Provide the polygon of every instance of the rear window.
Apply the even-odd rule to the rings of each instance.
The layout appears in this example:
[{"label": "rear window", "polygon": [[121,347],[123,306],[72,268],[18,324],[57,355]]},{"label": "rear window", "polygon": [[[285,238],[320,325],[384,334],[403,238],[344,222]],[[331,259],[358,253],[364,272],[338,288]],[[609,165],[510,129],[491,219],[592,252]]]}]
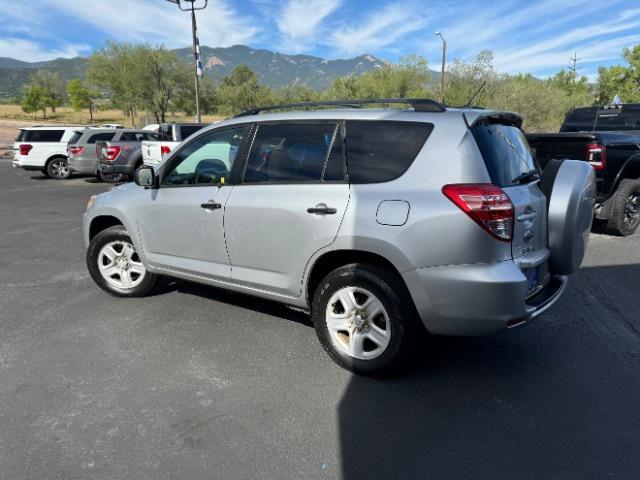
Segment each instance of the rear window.
[{"label": "rear window", "polygon": [[174,141],[173,135],[173,131],[171,125],[161,125],[158,130],[158,140],[163,141]]},{"label": "rear window", "polygon": [[567,117],[561,129],[561,132],[577,132],[610,131],[640,130],[640,105],[631,104],[618,107],[591,107],[574,109]]},{"label": "rear window", "polygon": [[204,127],[205,126],[201,126],[197,125],[199,126],[181,126],[180,128],[181,140],[183,140],[195,133]]},{"label": "rear window", "polygon": [[29,142],[33,143],[44,142],[51,142],[53,143],[60,142],[64,133],[64,130],[23,130],[18,141]]},{"label": "rear window", "polygon": [[74,144],[78,142],[78,141],[81,137],[83,133],[82,131],[74,131],[71,136],[68,142],[70,144]]},{"label": "rear window", "polygon": [[120,137],[120,141],[125,142],[145,141],[150,140],[155,140],[158,138],[155,134],[148,132],[123,132]]},{"label": "rear window", "polygon": [[98,141],[111,141],[115,135],[115,133],[111,132],[107,132],[109,133],[101,133],[92,135],[88,138],[87,143],[88,144],[94,144]]},{"label": "rear window", "polygon": [[346,121],[346,148],[347,166],[350,183],[378,183],[393,180],[404,174],[413,162],[433,129],[433,124],[420,122],[376,121]]},{"label": "rear window", "polygon": [[491,123],[483,123],[472,127],[472,132],[483,158],[492,182],[496,186],[503,187],[512,186],[518,182],[514,181],[521,175],[534,170],[539,170],[534,158],[530,147],[522,131],[514,126]]}]

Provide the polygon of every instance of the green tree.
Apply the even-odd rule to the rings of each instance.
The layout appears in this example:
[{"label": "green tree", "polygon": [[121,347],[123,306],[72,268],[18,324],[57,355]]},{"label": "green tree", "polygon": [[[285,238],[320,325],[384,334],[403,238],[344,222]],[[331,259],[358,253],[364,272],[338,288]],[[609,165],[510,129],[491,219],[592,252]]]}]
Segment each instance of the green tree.
[{"label": "green tree", "polygon": [[101,97],[99,90],[86,84],[86,83],[79,79],[73,79],[68,82],[66,89],[71,101],[72,108],[76,111],[79,111],[83,109],[89,109],[90,121],[93,122],[93,115],[96,105],[96,100]]},{"label": "green tree", "polygon": [[230,75],[222,79],[218,89],[218,99],[217,103],[219,112],[223,114],[232,114],[247,110],[271,103],[271,92],[269,88],[261,84],[255,73],[247,65],[240,65],[235,67]]},{"label": "green tree", "polygon": [[570,108],[592,104],[594,100],[592,90],[589,84],[586,76],[579,76],[575,71],[569,70],[565,71],[564,69],[549,79],[549,83],[553,86],[561,89],[568,95],[570,102]]},{"label": "green tree", "polygon": [[494,97],[497,77],[493,65],[493,53],[488,50],[483,50],[470,62],[465,62],[459,59],[454,60],[453,64],[445,74],[446,78],[445,87],[445,101],[447,104],[460,106],[465,105],[471,100],[474,105],[482,106],[486,106],[490,98]]},{"label": "green tree", "polygon": [[50,104],[52,100],[48,97],[48,93],[45,89],[38,85],[31,85],[26,89],[21,105],[22,110],[26,113],[34,113],[39,111],[43,111],[43,117],[46,118],[46,109]]},{"label": "green tree", "polygon": [[46,92],[47,103],[47,107],[51,108],[52,112],[55,113],[57,107],[62,106],[66,99],[66,94],[62,78],[59,73],[46,70],[39,70],[31,77],[31,84],[39,87]]},{"label": "green tree", "polygon": [[625,103],[640,102],[640,44],[630,48],[623,49],[623,57],[627,63],[626,67],[619,65],[599,68],[598,94],[598,101],[601,103],[610,103],[617,94]]}]

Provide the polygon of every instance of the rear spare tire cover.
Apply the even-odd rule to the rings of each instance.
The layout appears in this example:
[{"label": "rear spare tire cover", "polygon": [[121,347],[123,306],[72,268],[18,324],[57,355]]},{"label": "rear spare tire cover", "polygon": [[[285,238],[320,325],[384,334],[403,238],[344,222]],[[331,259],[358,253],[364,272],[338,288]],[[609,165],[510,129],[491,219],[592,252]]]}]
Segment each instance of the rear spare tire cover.
[{"label": "rear spare tire cover", "polygon": [[586,162],[574,160],[564,160],[555,173],[551,194],[547,194],[548,208],[548,229],[549,247],[551,254],[549,268],[554,274],[567,275],[577,272],[583,260],[587,246],[593,218],[593,209],[595,198],[595,175],[592,167]]}]

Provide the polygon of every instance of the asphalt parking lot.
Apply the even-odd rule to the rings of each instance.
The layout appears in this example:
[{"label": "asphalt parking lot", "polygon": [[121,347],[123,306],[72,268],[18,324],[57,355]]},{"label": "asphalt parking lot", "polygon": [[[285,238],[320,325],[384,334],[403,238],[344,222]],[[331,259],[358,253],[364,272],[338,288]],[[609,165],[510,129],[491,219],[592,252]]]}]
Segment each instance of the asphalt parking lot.
[{"label": "asphalt parking lot", "polygon": [[110,297],[94,286],[85,268],[80,220],[89,194],[106,191],[110,186],[79,178],[61,182],[12,168],[7,160],[0,160],[0,479],[186,478],[255,479],[498,479],[638,479],[640,435],[640,233],[627,239],[593,234],[585,264],[555,308],[526,329],[490,338],[434,338],[427,343],[415,371],[397,379],[375,380],[352,376],[332,363],[321,348],[305,315],[280,305],[185,282],[170,285],[151,298],[123,300]]}]

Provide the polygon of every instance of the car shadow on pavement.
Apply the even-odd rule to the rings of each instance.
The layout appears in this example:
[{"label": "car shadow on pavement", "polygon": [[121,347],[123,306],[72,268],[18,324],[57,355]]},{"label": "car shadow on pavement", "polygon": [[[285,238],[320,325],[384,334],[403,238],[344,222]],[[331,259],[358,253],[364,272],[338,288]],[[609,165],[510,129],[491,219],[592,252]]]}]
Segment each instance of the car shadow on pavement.
[{"label": "car shadow on pavement", "polygon": [[[639,310],[640,265],[585,268],[571,281],[563,299],[536,324],[502,335],[486,338],[431,337],[425,344],[414,369],[401,377],[381,379],[352,376],[338,407],[338,419],[343,479],[366,479],[539,479],[633,478],[637,476],[637,452],[640,445],[640,417],[636,401],[640,396],[637,361],[640,356],[640,337],[635,337],[623,323]],[[615,301],[614,295],[626,295],[636,294],[624,303]],[[612,299],[618,310],[611,311],[602,295]],[[625,362],[616,350],[624,347],[629,355]],[[618,334],[624,339],[624,346],[613,343]]]},{"label": "car shadow on pavement", "polygon": [[175,291],[186,294],[199,296],[206,299],[225,303],[236,306],[256,312],[281,318],[285,320],[295,322],[312,328],[312,324],[308,313],[301,311],[280,303],[240,293],[224,290],[209,286],[176,279],[171,279],[157,290],[156,294],[161,294]]}]

